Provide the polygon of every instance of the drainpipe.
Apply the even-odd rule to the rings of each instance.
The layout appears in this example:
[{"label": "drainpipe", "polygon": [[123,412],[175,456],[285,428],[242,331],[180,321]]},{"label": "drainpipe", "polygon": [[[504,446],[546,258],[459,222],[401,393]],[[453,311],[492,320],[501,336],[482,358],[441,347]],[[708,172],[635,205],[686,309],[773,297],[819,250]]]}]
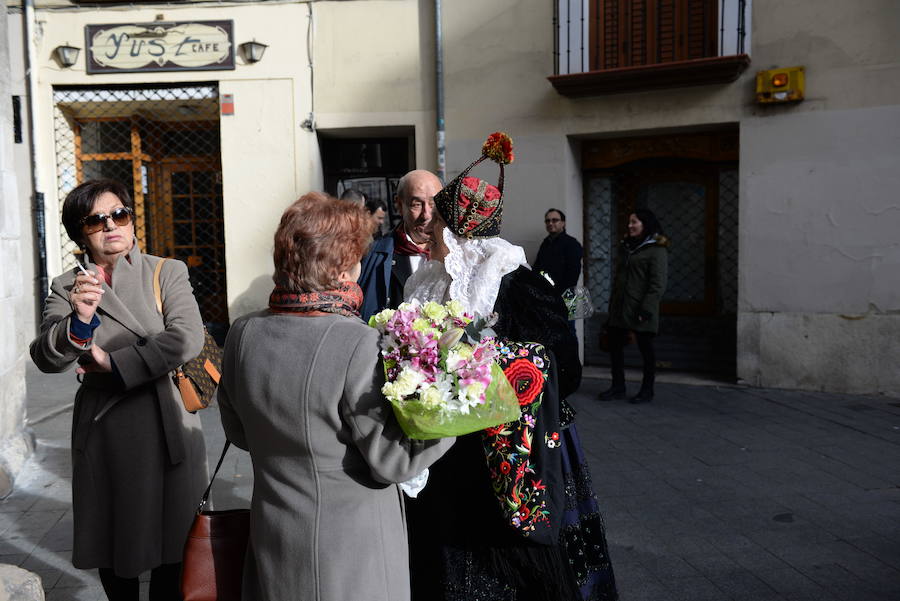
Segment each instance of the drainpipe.
[{"label": "drainpipe", "polygon": [[41,182],[39,170],[39,157],[37,151],[37,138],[35,129],[36,117],[37,77],[36,72],[37,64],[34,46],[35,26],[34,0],[23,0],[24,14],[24,36],[29,115],[29,129],[33,199],[32,210],[35,234],[36,267],[38,288],[39,316],[43,309],[43,304],[49,293],[47,263],[45,210],[44,195],[41,189]]},{"label": "drainpipe", "polygon": [[437,156],[437,175],[443,183],[446,179],[446,156],[444,110],[443,58],[442,53],[442,33],[441,0],[435,0],[435,67],[436,101],[436,134]]}]

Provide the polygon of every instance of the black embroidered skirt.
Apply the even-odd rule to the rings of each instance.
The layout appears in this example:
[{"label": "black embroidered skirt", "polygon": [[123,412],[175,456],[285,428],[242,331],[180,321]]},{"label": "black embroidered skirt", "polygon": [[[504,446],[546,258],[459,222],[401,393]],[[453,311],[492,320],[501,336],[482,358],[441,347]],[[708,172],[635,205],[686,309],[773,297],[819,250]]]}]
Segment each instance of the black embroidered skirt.
[{"label": "black embroidered skirt", "polygon": [[574,411],[563,401],[562,429],[563,451],[563,470],[565,481],[565,510],[560,537],[571,567],[576,577],[583,601],[614,601],[618,599],[613,569],[609,556],[604,523],[593,488],[590,474],[574,421]]}]

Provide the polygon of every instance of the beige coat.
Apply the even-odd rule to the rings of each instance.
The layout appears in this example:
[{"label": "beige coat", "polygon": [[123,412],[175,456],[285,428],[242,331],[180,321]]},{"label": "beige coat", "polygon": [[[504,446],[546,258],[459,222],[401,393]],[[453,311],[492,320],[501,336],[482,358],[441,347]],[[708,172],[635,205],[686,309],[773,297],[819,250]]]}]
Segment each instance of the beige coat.
[{"label": "beige coat", "polygon": [[229,331],[218,398],[225,433],[232,442],[250,451],[254,470],[254,489],[251,507],[250,545],[244,571],[243,598],[247,601],[406,601],[410,597],[407,537],[401,492],[394,483],[409,479],[436,460],[452,445],[453,439],[413,443],[403,435],[389,405],[380,392],[384,377],[379,358],[378,333],[358,319],[334,315],[313,317],[265,312],[238,319]]},{"label": "beige coat", "polygon": [[[136,246],[127,257],[120,258],[113,271],[112,289],[102,282],[104,293],[97,314],[101,321],[92,342],[109,351],[121,377],[119,382],[113,374],[86,374],[75,398],[72,439],[74,534],[73,564],[79,568],[113,568],[120,577],[133,577],[160,564],[180,562],[184,543],[197,504],[207,483],[207,463],[199,416],[186,412],[168,373],[201,351],[204,339],[201,319],[183,262],[167,260],[160,273],[165,316],[157,312],[152,285],[154,268],[159,258],[141,253]],[[68,298],[77,270],[71,270],[55,278],[46,301],[40,335],[30,344],[31,356],[41,371],[52,373],[69,370],[85,350],[68,340],[68,329],[73,310]]]}]

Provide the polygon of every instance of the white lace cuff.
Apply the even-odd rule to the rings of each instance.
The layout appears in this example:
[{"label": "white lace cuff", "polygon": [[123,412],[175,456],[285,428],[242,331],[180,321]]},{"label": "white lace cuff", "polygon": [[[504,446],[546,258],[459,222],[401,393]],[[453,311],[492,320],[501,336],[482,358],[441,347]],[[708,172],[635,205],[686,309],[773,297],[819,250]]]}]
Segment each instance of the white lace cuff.
[{"label": "white lace cuff", "polygon": [[425,470],[409,480],[398,484],[400,488],[405,494],[411,498],[416,498],[419,493],[425,488],[429,475],[429,471],[427,467]]}]

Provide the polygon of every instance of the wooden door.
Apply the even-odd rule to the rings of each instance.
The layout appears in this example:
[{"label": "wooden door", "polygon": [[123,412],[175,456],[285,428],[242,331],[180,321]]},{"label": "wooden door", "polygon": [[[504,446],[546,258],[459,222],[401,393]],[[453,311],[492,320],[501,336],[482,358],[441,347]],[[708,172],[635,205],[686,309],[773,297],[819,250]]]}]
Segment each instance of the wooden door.
[{"label": "wooden door", "polygon": [[158,183],[161,202],[156,205],[155,222],[160,224],[156,252],[165,256],[172,256],[187,263],[195,295],[205,321],[227,323],[225,244],[222,199],[221,170],[218,163],[203,157],[196,160],[162,160],[158,170],[159,178]]}]

